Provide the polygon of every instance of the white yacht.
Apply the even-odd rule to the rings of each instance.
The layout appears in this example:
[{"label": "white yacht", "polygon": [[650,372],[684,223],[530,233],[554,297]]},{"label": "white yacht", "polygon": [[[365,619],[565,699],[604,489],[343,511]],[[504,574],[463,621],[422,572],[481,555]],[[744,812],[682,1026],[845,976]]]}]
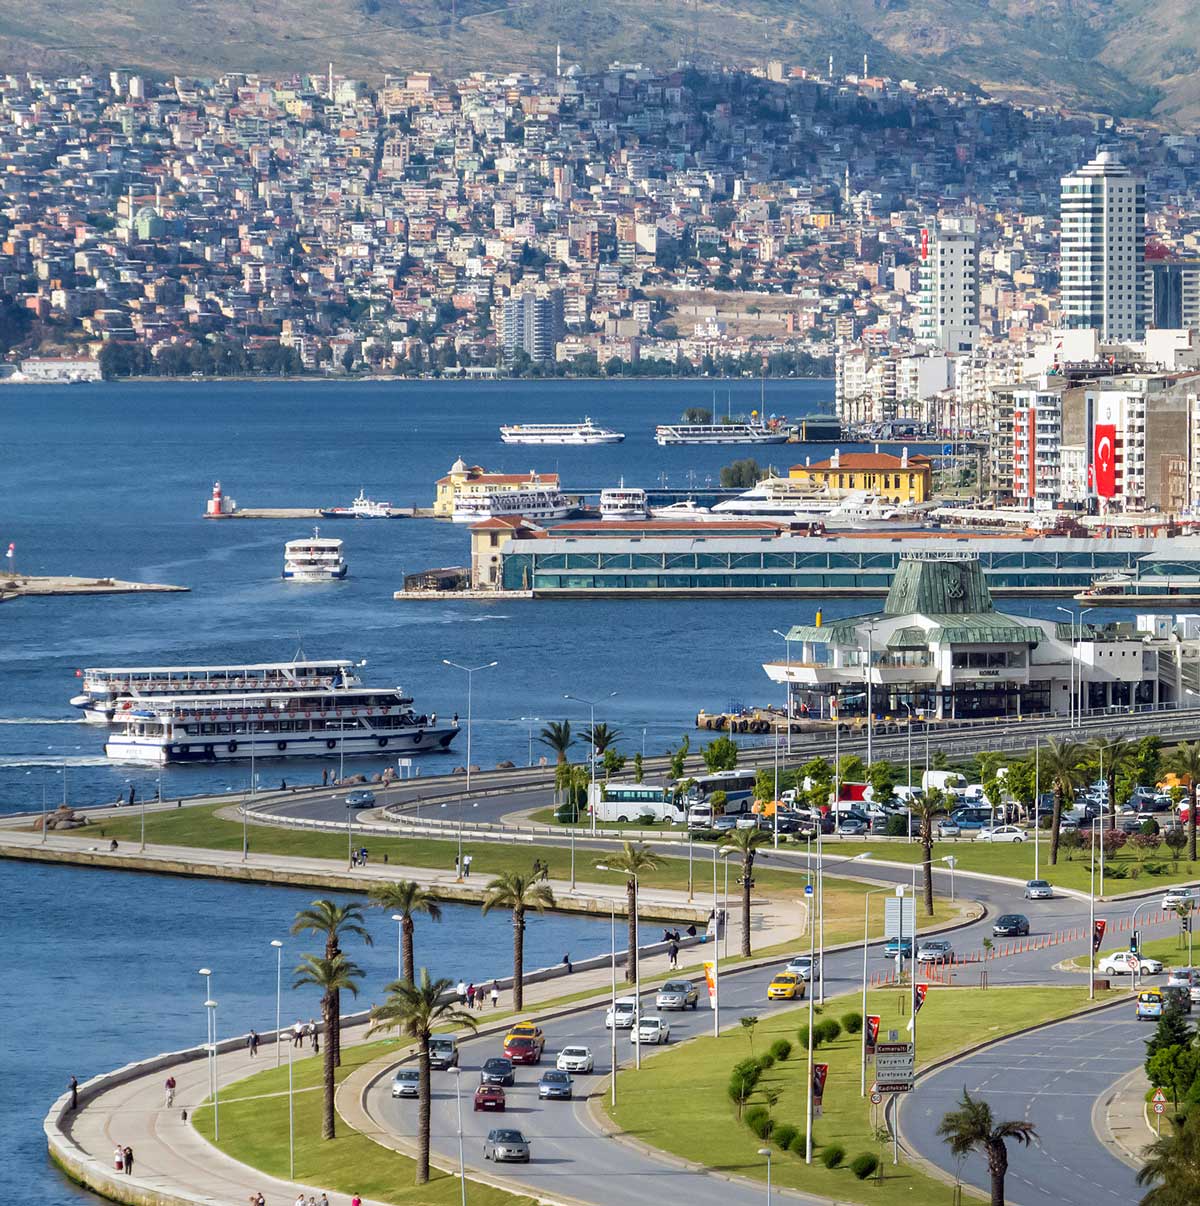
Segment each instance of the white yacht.
[{"label": "white yacht", "polygon": [[652,518],[670,519],[705,518],[712,516],[711,510],[696,503],[694,499],[688,498],[670,504],[659,506],[650,506],[649,511]]},{"label": "white yacht", "polygon": [[626,434],[595,424],[589,416],[582,423],[568,424],[518,424],[502,426],[500,432],[502,442],[509,444],[575,445],[613,444],[623,442]]},{"label": "white yacht", "polygon": [[858,492],[841,499],[830,511],[823,522],[827,528],[880,529],[908,526],[912,527],[925,526],[922,512],[917,508],[896,503],[874,494]]},{"label": "white yacht", "polygon": [[600,494],[600,515],[602,520],[639,520],[648,518],[647,498],[645,490],[638,488],[627,488],[622,484],[616,488],[603,489]]},{"label": "white yacht", "polygon": [[267,691],[280,694],[298,691],[328,690],[359,685],[356,663],[346,659],[306,659],[298,654],[295,660],[287,662],[233,665],[162,666],[129,668],[97,667],[76,670],[83,690],[69,701],[82,711],[85,722],[101,724],[111,723],[114,717],[157,698],[182,695],[195,696],[217,696]]},{"label": "white yacht", "polygon": [[116,762],[160,765],[303,757],[333,758],[356,755],[392,756],[447,749],[459,730],[457,718],[439,720],[436,715],[417,715],[411,707],[413,700],[398,688],[351,688],[279,694],[273,692],[227,696],[179,696],[144,700],[115,719],[117,727],[104,746],[106,756]]},{"label": "white yacht", "polygon": [[388,502],[380,502],[366,497],[364,490],[360,488],[359,493],[348,507],[338,507],[323,509],[320,514],[325,517],[338,518],[390,518],[392,511],[392,504]]},{"label": "white yacht", "polygon": [[459,497],[451,517],[455,523],[475,523],[494,517],[519,516],[530,519],[554,519],[567,517],[573,507],[564,494],[556,488],[540,486],[526,489],[500,491]]},{"label": "white yacht", "polygon": [[319,529],[314,528],[313,537],[289,541],[285,545],[285,557],[282,575],[284,579],[307,582],[338,580],[345,578],[349,569],[342,553],[343,542],[339,539],[320,537]]},{"label": "white yacht", "polygon": [[656,443],[661,446],[701,444],[779,444],[787,442],[790,434],[785,430],[776,430],[769,427],[755,424],[730,422],[726,423],[686,424],[670,424],[657,426],[655,432]]},{"label": "white yacht", "polygon": [[768,518],[794,522],[820,522],[840,500],[823,489],[807,481],[776,477],[766,477],[752,488],[733,498],[722,500],[712,507],[713,515],[732,515],[748,518]]}]

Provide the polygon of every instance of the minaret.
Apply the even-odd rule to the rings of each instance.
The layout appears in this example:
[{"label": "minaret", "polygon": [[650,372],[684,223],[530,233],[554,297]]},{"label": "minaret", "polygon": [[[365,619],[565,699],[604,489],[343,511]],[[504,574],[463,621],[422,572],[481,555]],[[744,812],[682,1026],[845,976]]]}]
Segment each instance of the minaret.
[{"label": "minaret", "polygon": [[867,53],[864,52],[863,57],[862,75],[865,80],[869,75],[868,66],[868,58]]},{"label": "minaret", "polygon": [[556,49],[556,77],[561,77],[561,43],[558,43]]},{"label": "minaret", "polygon": [[831,53],[828,59],[828,79],[832,82],[834,75],[834,64],[833,55]]},{"label": "minaret", "polygon": [[328,67],[328,77],[327,92],[328,98],[332,101],[334,94],[334,87],[333,66],[332,62],[329,62]]},{"label": "minaret", "polygon": [[851,199],[850,176],[848,162],[844,170],[843,196],[843,200],[846,207],[849,208]]}]

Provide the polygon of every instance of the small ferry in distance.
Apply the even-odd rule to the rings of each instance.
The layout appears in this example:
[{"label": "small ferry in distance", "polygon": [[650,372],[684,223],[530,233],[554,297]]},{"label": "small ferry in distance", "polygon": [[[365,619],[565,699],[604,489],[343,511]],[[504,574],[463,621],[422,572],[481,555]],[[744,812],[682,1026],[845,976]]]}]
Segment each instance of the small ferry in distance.
[{"label": "small ferry in distance", "polygon": [[582,423],[570,424],[518,424],[502,426],[500,432],[502,442],[509,444],[573,445],[613,444],[623,442],[626,434],[596,425],[589,416]]},{"label": "small ferry in distance", "polygon": [[780,444],[788,441],[789,433],[785,430],[777,430],[764,425],[739,422],[688,424],[682,423],[658,425],[655,430],[655,441],[660,446],[708,444]]},{"label": "small ferry in distance", "polygon": [[458,497],[451,518],[454,523],[476,523],[494,517],[519,516],[530,519],[554,519],[566,517],[573,508],[566,496],[560,490],[550,487],[535,487],[527,489],[498,491]]},{"label": "small ferry in distance", "polygon": [[642,520],[648,517],[647,497],[644,489],[636,488],[627,488],[622,484],[618,487],[601,490],[599,502],[601,520]]},{"label": "small ferry in distance", "polygon": [[419,715],[412,710],[413,700],[398,688],[357,687],[279,694],[273,692],[224,696],[178,696],[143,700],[116,718],[117,728],[105,743],[105,755],[115,762],[160,765],[303,757],[331,758],[356,755],[386,756],[446,750],[460,729],[456,718],[439,721],[436,715]]},{"label": "small ferry in distance", "polygon": [[289,662],[230,665],[165,666],[132,668],[96,667],[77,670],[76,675],[82,682],[82,691],[70,700],[72,705],[82,710],[85,722],[101,724],[111,723],[115,716],[159,697],[184,695],[195,696],[213,696],[267,691],[278,693],[346,688],[359,685],[356,662],[346,659],[306,659],[299,655]]},{"label": "small ferry in distance", "polygon": [[305,582],[340,580],[346,578],[348,567],[342,553],[343,542],[339,539],[320,537],[319,529],[314,528],[313,537],[288,541],[285,545],[285,557],[282,575],[283,579]]},{"label": "small ferry in distance", "polygon": [[349,507],[338,507],[322,509],[320,513],[322,517],[331,518],[390,518],[392,511],[392,504],[388,502],[380,502],[367,498],[362,488]]}]

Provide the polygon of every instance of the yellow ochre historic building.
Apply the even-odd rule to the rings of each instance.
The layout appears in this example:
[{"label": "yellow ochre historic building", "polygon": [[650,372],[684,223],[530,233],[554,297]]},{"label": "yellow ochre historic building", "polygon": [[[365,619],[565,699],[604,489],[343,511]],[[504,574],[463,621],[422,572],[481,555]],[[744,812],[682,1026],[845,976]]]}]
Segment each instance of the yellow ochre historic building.
[{"label": "yellow ochre historic building", "polygon": [[932,462],[928,457],[919,454],[910,457],[906,448],[900,457],[885,453],[842,453],[837,449],[829,459],[820,462],[792,466],[788,472],[791,479],[810,481],[835,493],[858,491],[870,492],[897,503],[923,503],[932,495]]},{"label": "yellow ochre historic building", "polygon": [[460,498],[540,487],[558,489],[559,480],[557,474],[531,471],[526,474],[505,474],[488,472],[478,465],[468,466],[460,456],[452,465],[449,474],[437,480],[434,514],[440,517],[451,517]]}]

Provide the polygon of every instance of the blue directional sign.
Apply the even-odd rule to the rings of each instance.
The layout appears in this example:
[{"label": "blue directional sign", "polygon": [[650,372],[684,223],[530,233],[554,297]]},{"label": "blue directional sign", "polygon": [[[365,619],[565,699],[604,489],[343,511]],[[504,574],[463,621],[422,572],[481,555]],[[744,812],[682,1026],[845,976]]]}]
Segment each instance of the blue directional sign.
[{"label": "blue directional sign", "polygon": [[809,896],[813,895],[813,885],[809,883],[805,885],[805,895]]},{"label": "blue directional sign", "polygon": [[954,450],[953,445],[946,444],[942,448],[942,456],[953,456]]}]

